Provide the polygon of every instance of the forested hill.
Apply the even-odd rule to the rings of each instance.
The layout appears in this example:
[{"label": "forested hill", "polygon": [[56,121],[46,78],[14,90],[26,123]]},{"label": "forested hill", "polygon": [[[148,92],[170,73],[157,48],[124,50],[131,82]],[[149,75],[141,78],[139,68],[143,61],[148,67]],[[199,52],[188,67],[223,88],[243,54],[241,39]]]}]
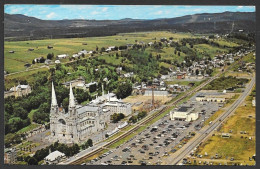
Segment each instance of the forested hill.
[{"label": "forested hill", "polygon": [[237,31],[241,29],[247,32],[254,31],[256,20],[255,12],[225,12],[221,13],[212,13],[214,14],[204,13],[173,18],[148,20],[141,20],[128,18],[120,20],[41,20],[36,18],[18,14],[13,15],[5,14],[4,19],[4,27],[5,39],[13,39],[18,40],[29,39],[56,38],[102,36],[113,35],[117,33],[163,30],[200,33],[228,33],[232,31]]}]

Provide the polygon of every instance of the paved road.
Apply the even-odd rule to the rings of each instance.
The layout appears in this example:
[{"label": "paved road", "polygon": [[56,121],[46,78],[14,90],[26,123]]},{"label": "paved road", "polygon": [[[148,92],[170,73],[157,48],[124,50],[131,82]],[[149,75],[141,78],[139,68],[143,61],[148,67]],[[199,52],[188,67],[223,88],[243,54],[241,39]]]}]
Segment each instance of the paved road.
[{"label": "paved road", "polygon": [[174,165],[178,164],[182,162],[181,160],[189,153],[198,145],[204,140],[210,136],[211,136],[215,129],[217,129],[225,119],[231,115],[236,109],[245,99],[249,94],[255,83],[255,77],[253,77],[250,82],[251,83],[247,84],[246,88],[242,94],[233,104],[229,106],[226,112],[225,112],[214,121],[211,125],[207,126],[206,126],[200,131],[203,131],[199,133],[183,147],[177,151],[177,152],[163,160],[163,164],[168,165]]}]

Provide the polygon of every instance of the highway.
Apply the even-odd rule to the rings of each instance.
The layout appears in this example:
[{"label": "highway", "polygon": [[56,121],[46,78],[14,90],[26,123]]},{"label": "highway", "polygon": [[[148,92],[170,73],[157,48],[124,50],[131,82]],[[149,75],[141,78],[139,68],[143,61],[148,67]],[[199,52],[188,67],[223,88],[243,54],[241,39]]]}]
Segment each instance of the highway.
[{"label": "highway", "polygon": [[172,155],[171,155],[165,159],[162,160],[164,165],[176,165],[182,162],[181,160],[186,157],[189,153],[203,141],[213,134],[214,130],[218,128],[221,124],[226,119],[233,114],[238,107],[245,99],[250,93],[255,83],[255,77],[252,77],[250,83],[248,83],[244,91],[236,101],[231,105],[228,108],[225,112],[212,122],[212,124],[208,126],[203,127],[200,132],[197,132],[196,136],[191,140],[184,146]]}]

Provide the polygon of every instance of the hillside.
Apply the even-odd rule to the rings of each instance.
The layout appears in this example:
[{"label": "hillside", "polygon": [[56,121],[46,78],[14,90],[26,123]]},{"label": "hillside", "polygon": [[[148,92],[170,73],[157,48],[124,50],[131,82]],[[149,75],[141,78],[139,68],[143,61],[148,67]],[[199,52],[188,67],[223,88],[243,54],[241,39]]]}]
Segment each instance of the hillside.
[{"label": "hillside", "polygon": [[229,33],[231,30],[234,22],[234,31],[242,29],[248,32],[254,31],[255,19],[255,12],[225,12],[223,13],[216,13],[212,14],[206,13],[185,16],[173,18],[169,18],[149,20],[142,20],[127,18],[120,20],[42,20],[32,17],[25,16],[20,14],[11,15],[9,14],[5,14],[4,19],[5,19],[4,23],[5,39],[24,40],[28,39],[57,38],[80,37],[86,37],[103,36],[114,35],[118,33],[135,32],[146,31],[165,30],[200,33]]}]

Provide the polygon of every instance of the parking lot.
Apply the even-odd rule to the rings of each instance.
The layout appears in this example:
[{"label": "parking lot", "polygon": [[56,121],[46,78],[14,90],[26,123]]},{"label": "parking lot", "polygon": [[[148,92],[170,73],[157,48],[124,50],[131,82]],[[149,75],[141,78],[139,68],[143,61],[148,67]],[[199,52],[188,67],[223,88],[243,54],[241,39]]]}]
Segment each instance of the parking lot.
[{"label": "parking lot", "polygon": [[111,150],[95,159],[91,160],[87,165],[101,165],[99,164],[108,165],[160,165],[164,156],[168,156],[169,153],[173,153],[176,151],[175,146],[177,145],[181,147],[180,141],[183,145],[191,136],[192,138],[193,133],[199,131],[204,121],[217,111],[221,106],[215,102],[196,102],[195,97],[201,93],[197,93],[188,101],[179,106],[193,106],[198,113],[199,111],[199,118],[195,121],[191,122],[183,121],[174,121],[170,120],[169,114],[166,115],[161,119],[152,125],[148,127],[143,131],[125,143],[116,148]]}]

